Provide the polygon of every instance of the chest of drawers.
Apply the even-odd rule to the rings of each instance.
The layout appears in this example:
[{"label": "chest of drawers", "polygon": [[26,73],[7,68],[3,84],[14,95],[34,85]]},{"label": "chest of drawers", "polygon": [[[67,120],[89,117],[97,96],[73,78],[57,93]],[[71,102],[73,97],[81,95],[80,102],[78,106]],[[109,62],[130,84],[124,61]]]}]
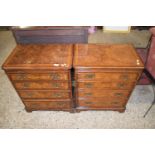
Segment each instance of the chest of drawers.
[{"label": "chest of drawers", "polygon": [[74,47],[74,57],[73,66],[75,70],[74,81],[75,79],[75,92],[74,92],[76,107],[77,111],[86,110],[115,110],[121,112],[125,110],[127,102],[134,87],[141,74],[144,67],[142,62],[132,45],[125,44],[123,45],[119,45],[87,44],[76,44]]},{"label": "chest of drawers", "polygon": [[73,110],[72,101],[72,96],[71,75],[70,70],[72,67],[72,63],[73,45],[69,44],[41,44],[37,45],[33,44],[25,45],[20,45],[19,43],[8,58],[4,63],[3,67],[16,90],[23,102],[27,111],[40,110],[58,110],[71,111]]}]

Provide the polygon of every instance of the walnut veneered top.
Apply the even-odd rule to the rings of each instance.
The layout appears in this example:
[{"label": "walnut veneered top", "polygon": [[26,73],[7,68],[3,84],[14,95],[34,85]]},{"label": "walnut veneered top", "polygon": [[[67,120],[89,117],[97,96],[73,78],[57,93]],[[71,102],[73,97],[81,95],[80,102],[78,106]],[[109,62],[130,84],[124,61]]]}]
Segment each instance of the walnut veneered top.
[{"label": "walnut veneered top", "polygon": [[135,50],[133,46],[129,44],[115,44],[111,45],[105,44],[76,44],[74,47],[74,57],[73,66],[76,68],[119,68],[144,68],[144,67],[143,63],[138,55]]},{"label": "walnut veneered top", "polygon": [[24,45],[17,45],[11,54],[5,62],[3,66],[4,69],[70,69],[72,66],[72,61],[73,45],[71,44],[26,44]]}]

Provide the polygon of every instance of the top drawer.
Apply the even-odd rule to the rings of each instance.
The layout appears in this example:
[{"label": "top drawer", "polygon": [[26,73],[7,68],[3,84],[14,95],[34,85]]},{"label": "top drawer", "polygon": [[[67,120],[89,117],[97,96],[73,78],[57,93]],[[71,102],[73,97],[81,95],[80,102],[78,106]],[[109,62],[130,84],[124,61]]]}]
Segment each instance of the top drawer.
[{"label": "top drawer", "polygon": [[28,73],[12,74],[8,74],[12,81],[13,80],[66,80],[70,79],[68,78],[68,74],[67,72],[63,72],[61,73]]},{"label": "top drawer", "polygon": [[78,81],[79,80],[96,80],[94,81],[99,80],[105,82],[123,81],[127,81],[129,80],[130,82],[135,81],[138,79],[139,75],[138,71],[136,74],[136,72],[126,73],[108,72],[97,73],[93,72],[92,73],[86,72],[88,73],[77,73],[76,77]]}]

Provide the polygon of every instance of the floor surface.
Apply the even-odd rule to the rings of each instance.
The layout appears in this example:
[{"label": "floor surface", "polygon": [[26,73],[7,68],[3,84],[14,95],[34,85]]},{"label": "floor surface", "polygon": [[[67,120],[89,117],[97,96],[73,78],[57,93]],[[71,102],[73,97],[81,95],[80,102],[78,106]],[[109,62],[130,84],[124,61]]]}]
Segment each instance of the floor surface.
[{"label": "floor surface", "polygon": [[103,30],[97,30],[94,34],[90,34],[89,37],[89,38],[88,42],[91,43],[103,43],[114,44],[112,43],[118,44],[116,43],[120,44],[127,43],[133,44],[135,48],[147,48],[148,45],[151,37],[151,33],[147,30],[140,30],[142,31],[136,30],[131,30],[130,33],[108,33],[110,32],[104,33]]},{"label": "floor surface", "polygon": [[126,112],[122,113],[110,111],[89,111],[72,114],[73,113],[64,112],[42,111],[35,111],[31,113],[27,113],[24,108],[24,106],[21,100],[18,96],[15,90],[4,72],[1,68],[1,66],[16,44],[11,32],[7,31],[0,31],[0,128],[55,128],[59,129],[72,128],[78,129],[76,128],[155,128],[155,105],[144,119],[143,116],[146,111],[150,105],[150,104],[153,99],[153,91],[151,85],[145,86],[137,86],[133,92],[128,102]]}]

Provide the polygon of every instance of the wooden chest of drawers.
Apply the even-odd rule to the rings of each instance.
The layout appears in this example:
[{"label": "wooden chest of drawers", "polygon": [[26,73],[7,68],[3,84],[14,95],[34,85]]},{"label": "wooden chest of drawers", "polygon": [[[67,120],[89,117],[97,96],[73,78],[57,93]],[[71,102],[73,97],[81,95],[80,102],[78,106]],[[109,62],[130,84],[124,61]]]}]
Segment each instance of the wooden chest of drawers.
[{"label": "wooden chest of drawers", "polygon": [[126,104],[135,85],[141,74],[144,67],[142,62],[132,45],[125,44],[123,45],[119,45],[85,44],[76,44],[74,47],[74,57],[73,66],[75,70],[74,81],[75,79],[75,92],[74,92],[77,111],[86,110],[116,110],[122,112],[126,109]]},{"label": "wooden chest of drawers", "polygon": [[16,47],[6,61],[3,66],[3,68],[6,72],[9,78],[17,91],[23,102],[27,111],[40,110],[57,110],[72,111],[73,108],[72,103],[72,96],[71,75],[70,70],[72,67],[72,61],[73,45],[69,44],[42,44],[38,45],[32,44],[27,45],[17,45]]}]

